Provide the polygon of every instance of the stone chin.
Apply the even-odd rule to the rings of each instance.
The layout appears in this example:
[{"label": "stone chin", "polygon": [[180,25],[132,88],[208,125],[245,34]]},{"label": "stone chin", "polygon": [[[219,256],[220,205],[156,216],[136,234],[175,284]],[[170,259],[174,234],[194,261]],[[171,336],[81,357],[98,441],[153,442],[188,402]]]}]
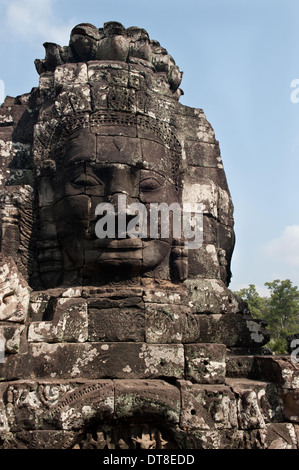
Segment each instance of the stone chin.
[{"label": "stone chin", "polygon": [[145,272],[153,270],[159,266],[162,265],[163,261],[167,259],[169,265],[169,260],[171,248],[168,243],[160,240],[152,240],[144,242],[143,257],[143,271]]},{"label": "stone chin", "polygon": [[131,238],[129,239],[105,241],[105,245],[103,248],[104,240],[99,241],[102,246],[97,251],[93,251],[93,255],[92,259],[86,252],[86,262],[85,267],[89,270],[103,272],[103,269],[111,270],[116,273],[124,270],[126,276],[135,275],[141,275],[147,272],[152,271],[159,266],[165,261],[169,262],[169,258],[171,249],[169,243],[159,240],[152,240],[144,241],[140,238]]}]

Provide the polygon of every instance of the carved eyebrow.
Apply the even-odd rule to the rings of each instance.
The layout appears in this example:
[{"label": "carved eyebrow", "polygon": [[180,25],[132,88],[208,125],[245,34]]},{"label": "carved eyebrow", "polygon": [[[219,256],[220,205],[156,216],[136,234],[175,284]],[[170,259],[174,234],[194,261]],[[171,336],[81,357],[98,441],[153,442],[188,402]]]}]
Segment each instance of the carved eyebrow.
[{"label": "carved eyebrow", "polygon": [[142,169],[140,172],[140,177],[155,177],[157,179],[166,179],[165,176],[164,176],[157,172],[153,170],[149,169]]}]

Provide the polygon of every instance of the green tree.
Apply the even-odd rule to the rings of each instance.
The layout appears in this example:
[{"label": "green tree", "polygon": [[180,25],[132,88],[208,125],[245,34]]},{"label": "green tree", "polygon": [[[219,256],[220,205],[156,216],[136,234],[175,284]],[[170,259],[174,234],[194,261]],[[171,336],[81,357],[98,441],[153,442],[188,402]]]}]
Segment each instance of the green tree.
[{"label": "green tree", "polygon": [[254,284],[250,284],[248,288],[239,289],[241,290],[235,292],[235,294],[243,299],[248,305],[251,314],[253,318],[257,318],[264,319],[265,317],[265,312],[267,304],[267,298],[261,297],[258,293]]},{"label": "green tree", "polygon": [[270,297],[261,297],[258,293],[254,284],[250,284],[248,288],[244,288],[234,293],[242,298],[248,305],[250,311],[253,318],[259,318],[265,320],[268,324],[267,328],[271,335],[271,339],[267,346],[278,354],[286,354],[286,336],[299,332],[299,291],[297,287],[292,285],[292,282],[288,279],[284,280],[275,280],[272,282],[266,282],[265,286],[270,290]]},{"label": "green tree", "polygon": [[270,291],[270,297],[268,303],[268,308],[265,317],[269,324],[269,329],[272,337],[278,340],[280,338],[286,338],[287,335],[298,332],[299,328],[299,291],[297,286],[293,286],[291,280],[287,279],[282,281],[278,280],[274,280],[273,282],[266,282],[265,284]]}]

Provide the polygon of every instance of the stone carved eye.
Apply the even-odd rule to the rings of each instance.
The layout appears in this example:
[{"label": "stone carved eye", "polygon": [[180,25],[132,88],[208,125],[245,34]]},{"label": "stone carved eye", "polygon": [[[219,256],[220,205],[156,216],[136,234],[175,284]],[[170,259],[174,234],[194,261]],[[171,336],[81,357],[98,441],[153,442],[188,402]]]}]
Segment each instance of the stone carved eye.
[{"label": "stone carved eye", "polygon": [[153,191],[158,189],[162,187],[162,185],[156,178],[152,177],[146,177],[148,178],[144,178],[140,183],[140,190],[145,191]]},{"label": "stone carved eye", "polygon": [[86,186],[101,186],[102,184],[102,182],[97,178],[91,175],[86,174]]},{"label": "stone carved eye", "polygon": [[4,302],[2,303],[7,305],[13,298],[15,294],[14,291],[11,291],[3,295],[3,299],[1,300]]},{"label": "stone carved eye", "polygon": [[91,187],[98,186],[102,185],[102,182],[100,180],[93,176],[88,174],[88,175],[83,174],[79,176],[72,181],[72,184],[78,186],[86,186]]}]

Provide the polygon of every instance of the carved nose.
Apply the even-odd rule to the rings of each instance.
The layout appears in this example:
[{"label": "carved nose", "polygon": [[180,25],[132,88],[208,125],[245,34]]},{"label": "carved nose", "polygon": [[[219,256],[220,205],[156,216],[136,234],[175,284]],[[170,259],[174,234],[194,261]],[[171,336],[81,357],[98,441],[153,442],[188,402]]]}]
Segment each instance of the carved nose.
[{"label": "carved nose", "polygon": [[127,197],[129,196],[128,192],[127,192],[123,190],[118,190],[108,196],[108,198],[109,202],[113,204],[117,203],[120,195],[125,195]]},{"label": "carved nose", "polygon": [[129,206],[132,202],[136,202],[136,200],[129,197],[126,191],[119,191],[115,193],[108,196],[108,202],[114,206],[115,216],[115,222],[116,232],[119,236],[126,237],[127,235],[127,228],[130,221],[136,217],[136,213],[128,210]]},{"label": "carved nose", "polygon": [[121,190],[109,195],[108,194],[107,201],[108,202],[114,206],[115,212],[117,216],[120,213],[126,212],[129,205],[133,202],[135,202],[136,201],[131,198],[130,198],[127,192]]},{"label": "carved nose", "polygon": [[137,196],[136,191],[136,185],[138,177],[134,171],[133,174],[131,169],[124,165],[118,165],[116,166],[112,166],[111,169],[110,180],[107,187],[107,194],[114,195],[121,194],[125,194],[132,197]]}]

